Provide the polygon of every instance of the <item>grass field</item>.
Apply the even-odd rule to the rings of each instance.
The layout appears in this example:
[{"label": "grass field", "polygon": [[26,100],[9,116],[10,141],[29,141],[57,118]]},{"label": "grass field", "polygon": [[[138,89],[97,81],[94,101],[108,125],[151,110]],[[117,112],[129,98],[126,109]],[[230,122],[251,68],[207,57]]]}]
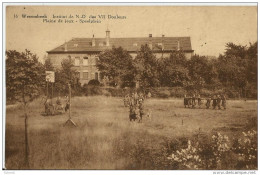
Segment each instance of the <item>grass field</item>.
[{"label": "grass field", "polygon": [[[78,125],[76,128],[63,126],[68,118],[68,113],[60,115],[44,117],[40,114],[45,109],[40,100],[34,101],[30,106],[28,124],[29,138],[29,157],[30,169],[174,169],[172,166],[160,166],[170,152],[176,138],[191,138],[200,132],[209,135],[215,132],[219,132],[233,138],[239,137],[242,131],[246,131],[253,128],[257,128],[257,101],[227,101],[227,110],[223,110],[203,109],[190,109],[184,108],[182,99],[149,99],[145,101],[145,111],[151,111],[152,117],[143,119],[142,123],[130,122],[128,116],[128,108],[123,107],[123,102],[120,98],[96,96],[97,97],[73,97],[71,111],[73,121]],[[5,164],[7,169],[24,169],[24,120],[22,107],[18,106],[7,106],[6,112]]]}]

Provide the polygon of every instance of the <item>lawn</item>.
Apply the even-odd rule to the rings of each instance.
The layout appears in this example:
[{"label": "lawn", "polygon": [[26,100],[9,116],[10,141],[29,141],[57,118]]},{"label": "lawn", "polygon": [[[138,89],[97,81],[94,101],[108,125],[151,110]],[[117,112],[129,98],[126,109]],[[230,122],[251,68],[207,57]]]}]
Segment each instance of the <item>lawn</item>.
[{"label": "lawn", "polygon": [[[121,98],[97,96],[91,97],[76,97],[72,98],[71,114],[73,121],[79,126],[75,127],[69,127],[64,125],[68,118],[68,113],[54,116],[41,116],[44,108],[40,98],[29,105],[29,117],[28,121],[29,143],[29,157],[30,169],[174,169],[175,167],[164,162],[174,148],[178,138],[193,138],[197,136],[204,135],[210,136],[214,133],[218,132],[227,136],[231,139],[240,137],[242,132],[257,128],[257,101],[249,101],[227,100],[227,110],[221,110],[205,109],[204,104],[202,109],[194,109],[184,108],[182,99],[147,99],[145,102],[145,111],[151,111],[151,118],[144,117],[142,123],[130,122],[128,117],[129,113],[129,109],[125,107]],[[7,169],[24,169],[24,120],[22,107],[18,105],[13,105],[6,108],[5,164]]]}]

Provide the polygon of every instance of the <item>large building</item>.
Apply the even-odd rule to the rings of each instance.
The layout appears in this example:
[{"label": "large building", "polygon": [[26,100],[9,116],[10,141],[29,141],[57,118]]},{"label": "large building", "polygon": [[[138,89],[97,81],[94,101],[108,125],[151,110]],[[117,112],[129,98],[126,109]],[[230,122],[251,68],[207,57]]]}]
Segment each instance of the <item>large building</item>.
[{"label": "large building", "polygon": [[47,50],[48,56],[55,67],[61,66],[61,61],[65,58],[70,58],[74,61],[74,65],[80,79],[81,84],[87,83],[93,79],[100,80],[100,75],[98,70],[96,66],[96,62],[98,58],[99,53],[105,50],[120,46],[128,51],[130,55],[134,58],[139,50],[141,45],[145,45],[146,44],[150,47],[157,58],[168,57],[170,53],[178,50],[182,50],[184,52],[187,59],[191,58],[195,50],[192,50],[190,37],[166,37],[163,35],[160,37],[153,37],[150,33],[148,37],[128,38],[110,38],[110,31],[107,29],[105,38],[94,38],[94,34],[92,38],[74,38],[69,41],[50,51]]}]

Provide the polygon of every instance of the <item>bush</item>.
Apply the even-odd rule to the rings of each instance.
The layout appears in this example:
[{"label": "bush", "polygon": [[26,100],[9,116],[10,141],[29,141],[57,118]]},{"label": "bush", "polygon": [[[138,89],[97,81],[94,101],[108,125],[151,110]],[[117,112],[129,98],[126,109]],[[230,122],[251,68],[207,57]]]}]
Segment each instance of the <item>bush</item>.
[{"label": "bush", "polygon": [[[128,88],[105,87],[101,87],[99,82],[96,80],[91,80],[88,84],[84,84],[84,86],[80,89],[81,88],[76,89],[79,90],[72,93],[75,95],[82,95],[80,94],[89,95],[102,95],[116,97],[123,97],[127,94],[129,94],[135,91],[142,92],[146,94],[146,95],[150,92],[152,96],[152,97],[159,98],[168,98],[172,97],[179,98],[183,98],[185,94],[190,95],[199,93],[201,97],[208,97],[212,95],[221,94],[225,94],[227,98],[239,98],[240,96],[239,92],[237,90],[233,89],[225,89],[211,90],[204,88],[199,91],[201,92],[193,91],[188,91],[186,90],[182,87],[162,87],[142,89]],[[253,98],[257,97],[257,92],[252,92],[253,93],[247,96]]]},{"label": "bush", "polygon": [[238,164],[236,168],[239,169],[256,169],[257,167],[257,147],[258,149],[257,142],[257,133],[255,130],[251,130],[253,131],[243,132],[243,136],[241,139],[237,139],[234,143],[232,149],[238,156]]},{"label": "bush", "polygon": [[92,79],[94,80],[90,80],[88,83],[88,85],[96,86],[100,86],[100,82],[98,80]]},{"label": "bush", "polygon": [[228,137],[219,133],[213,134],[211,139],[206,141],[202,140],[195,139],[194,141],[189,140],[186,147],[175,151],[168,156],[168,158],[174,165],[178,164],[181,169],[218,169],[257,169],[257,132],[254,130],[246,132],[248,133],[243,132],[242,139],[236,139],[233,143],[233,147]]},{"label": "bush", "polygon": [[173,88],[169,88],[171,94],[171,98],[172,97],[182,98],[186,92],[184,88],[182,87],[175,87]]},{"label": "bush", "polygon": [[171,94],[169,90],[165,89],[159,89],[156,94],[154,94],[156,97],[161,98],[167,98],[171,97]]},{"label": "bush", "polygon": [[83,94],[87,96],[100,95],[102,95],[102,92],[99,86],[91,85],[84,84],[82,88]]},{"label": "bush", "polygon": [[226,95],[230,98],[240,98],[240,94],[237,90],[233,89],[229,88],[231,89],[225,89],[224,91]]}]

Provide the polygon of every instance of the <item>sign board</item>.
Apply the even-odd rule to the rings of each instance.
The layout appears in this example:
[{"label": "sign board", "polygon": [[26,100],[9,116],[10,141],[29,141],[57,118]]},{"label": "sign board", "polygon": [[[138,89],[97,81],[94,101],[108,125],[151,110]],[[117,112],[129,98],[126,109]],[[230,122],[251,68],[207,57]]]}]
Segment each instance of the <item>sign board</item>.
[{"label": "sign board", "polygon": [[55,81],[55,72],[53,71],[46,71],[46,80],[47,82],[51,82],[54,83]]}]

